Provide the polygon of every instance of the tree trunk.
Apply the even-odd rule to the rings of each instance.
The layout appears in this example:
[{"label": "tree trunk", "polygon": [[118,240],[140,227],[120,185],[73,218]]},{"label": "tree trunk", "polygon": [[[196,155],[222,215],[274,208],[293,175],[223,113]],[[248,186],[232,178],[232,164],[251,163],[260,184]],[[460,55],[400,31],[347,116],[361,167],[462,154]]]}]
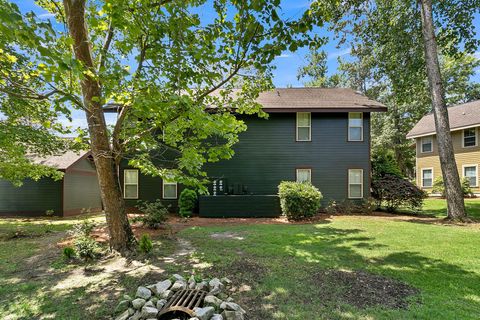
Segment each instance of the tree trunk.
[{"label": "tree trunk", "polygon": [[[112,151],[109,142],[106,124],[102,107],[102,95],[100,81],[86,74],[80,83],[82,91],[83,99],[91,142],[91,147],[99,182],[101,195],[105,210],[110,240],[110,248],[123,253],[131,249],[136,241],[128,221],[125,205],[119,184]],[[86,68],[95,73],[94,65],[85,17],[85,0],[64,0],[64,4],[69,32],[74,41],[74,52],[76,57]]]},{"label": "tree trunk", "polygon": [[424,41],[425,58],[428,77],[432,100],[438,146],[438,150],[446,194],[448,213],[448,218],[458,220],[462,220],[466,218],[465,208],[463,194],[454,154],[447,109],[445,101],[443,84],[442,82],[438,58],[437,47],[434,28],[432,8],[432,0],[421,0],[422,22],[422,30]]}]

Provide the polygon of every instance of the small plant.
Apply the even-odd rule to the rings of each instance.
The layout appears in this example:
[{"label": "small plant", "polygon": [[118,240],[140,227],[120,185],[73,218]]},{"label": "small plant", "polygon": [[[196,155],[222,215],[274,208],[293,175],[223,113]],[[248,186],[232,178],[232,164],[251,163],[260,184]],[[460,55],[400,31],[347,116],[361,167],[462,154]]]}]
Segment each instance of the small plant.
[{"label": "small plant", "polygon": [[140,221],[142,224],[151,228],[159,228],[163,224],[164,224],[167,219],[168,209],[162,204],[161,200],[158,199],[152,202],[148,201],[138,201],[137,207],[142,213],[143,211],[143,216],[138,217],[134,218],[134,222]]},{"label": "small plant", "polygon": [[65,247],[63,250],[63,256],[67,259],[71,259],[75,256],[75,252],[74,248],[70,247]]},{"label": "small plant", "polygon": [[289,220],[300,220],[314,216],[319,211],[321,203],[322,195],[318,189],[309,183],[300,183],[298,182],[282,181],[278,187],[279,191],[278,195],[279,195],[282,212]]},{"label": "small plant", "polygon": [[45,211],[45,215],[48,217],[50,217],[54,216],[55,212],[55,211],[50,209]]},{"label": "small plant", "polygon": [[[438,176],[434,181],[433,185],[432,190],[433,193],[440,194],[441,197],[444,198],[446,197],[445,191],[445,187],[444,182],[442,176]],[[474,197],[474,195],[471,189],[469,179],[465,177],[461,180],[462,193],[463,192],[464,197]]]},{"label": "small plant", "polygon": [[470,183],[468,179],[469,178],[464,177],[461,182],[462,188],[462,190],[464,197],[471,197],[471,198],[475,197],[475,196],[472,190],[471,191]]},{"label": "small plant", "polygon": [[181,217],[186,218],[190,217],[192,214],[196,204],[197,198],[197,193],[193,190],[188,189],[184,189],[181,193],[179,199],[179,213]]},{"label": "small plant", "polygon": [[74,237],[74,244],[75,250],[79,257],[80,257],[86,261],[94,259],[101,254],[101,249],[99,245],[91,236],[91,234],[96,225],[92,221],[85,219],[81,223],[75,224],[71,233]]},{"label": "small plant", "polygon": [[140,239],[139,244],[140,251],[144,253],[148,253],[152,250],[153,246],[152,242],[149,235],[144,233]]},{"label": "small plant", "polygon": [[331,215],[339,213],[338,212],[338,205],[336,201],[334,200],[330,200],[325,208],[325,211],[326,213]]}]

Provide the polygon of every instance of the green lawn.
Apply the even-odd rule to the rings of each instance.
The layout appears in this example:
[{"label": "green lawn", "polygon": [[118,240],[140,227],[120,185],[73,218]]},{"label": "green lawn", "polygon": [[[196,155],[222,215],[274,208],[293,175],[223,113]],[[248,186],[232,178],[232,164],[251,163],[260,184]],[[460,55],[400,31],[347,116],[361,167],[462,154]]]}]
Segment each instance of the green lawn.
[{"label": "green lawn", "polygon": [[[431,198],[425,200],[423,209],[422,213],[436,216],[437,217],[446,217],[447,212],[446,207],[446,199],[435,199]],[[472,218],[476,219],[480,219],[480,198],[476,198],[472,199],[465,199],[465,203],[468,215]]]},{"label": "green lawn", "polygon": [[[150,273],[115,272],[98,281],[78,286],[78,279],[84,279],[83,266],[65,264],[56,244],[77,219],[14,219],[0,219],[0,319],[35,319],[44,318],[67,319],[108,319],[122,294],[132,294],[138,285],[165,278],[175,272],[187,274],[194,271],[205,276],[229,276],[239,288],[233,297],[250,312],[250,319],[477,319],[480,312],[480,225],[443,225],[419,218],[340,216],[313,224],[262,224],[195,227],[184,229],[178,236],[189,241],[196,251],[191,258],[187,256],[175,262],[169,260],[175,250],[176,242],[165,238],[154,238],[154,253],[141,261],[152,266]],[[390,281],[399,281],[419,292],[406,300],[407,308],[400,309],[374,304],[365,307],[352,302],[367,301],[376,294],[363,279],[340,281],[330,275],[338,271],[358,272],[374,279],[379,275]],[[441,200],[427,200],[425,212],[442,217]],[[474,200],[468,200],[469,208],[479,208]],[[99,222],[104,221],[104,217],[99,215],[92,217]],[[91,277],[103,275],[101,269]]]},{"label": "green lawn", "polygon": [[[238,282],[245,282],[253,289],[238,296],[250,308],[256,304],[261,306],[253,308],[255,318],[274,319],[478,319],[480,312],[480,231],[478,226],[458,227],[399,221],[384,218],[336,217],[326,223],[311,225],[247,225],[228,227],[207,227],[184,230],[181,235],[190,241],[198,250],[198,259],[213,266],[206,272],[210,275],[227,274],[232,270],[231,276]],[[372,274],[399,280],[418,289],[420,293],[412,299],[409,309],[394,309],[375,306],[364,308],[356,308],[341,300],[342,290],[335,281],[327,283],[319,283],[314,275],[325,269],[353,271],[363,270]],[[221,240],[210,237],[214,233],[221,234],[225,232],[234,233],[234,238]]]}]

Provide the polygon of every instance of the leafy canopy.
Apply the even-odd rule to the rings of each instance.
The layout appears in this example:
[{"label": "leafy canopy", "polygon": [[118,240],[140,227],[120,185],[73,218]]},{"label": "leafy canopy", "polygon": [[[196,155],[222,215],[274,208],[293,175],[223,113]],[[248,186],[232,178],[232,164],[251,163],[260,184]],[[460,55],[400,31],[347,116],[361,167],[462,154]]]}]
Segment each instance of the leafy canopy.
[{"label": "leafy canopy", "polygon": [[[65,147],[59,144],[58,134],[74,134],[77,143],[89,141],[85,131],[74,132],[61,126],[61,117],[71,118],[71,109],[85,110],[79,83],[88,76],[98,80],[101,86],[101,96],[93,98],[102,104],[120,110],[116,124],[109,130],[112,152],[117,163],[123,158],[147,174],[163,177],[192,185],[198,185],[205,181],[206,175],[202,168],[206,162],[230,158],[233,154],[232,146],[238,141],[238,135],[247,127],[231,113],[232,109],[241,114],[255,114],[266,117],[255,100],[259,92],[272,88],[272,60],[284,50],[294,51],[302,45],[318,46],[323,40],[309,36],[313,24],[321,25],[324,18],[307,11],[299,20],[283,19],[279,0],[216,0],[212,1],[200,0],[179,1],[121,0],[87,1],[87,30],[94,57],[95,68],[87,68],[75,58],[72,50],[73,40],[68,36],[66,19],[62,2],[55,0],[40,0],[36,3],[55,15],[55,21],[41,20],[34,13],[22,14],[17,6],[5,0],[0,0],[0,64],[0,111],[5,116],[2,125],[9,126],[13,131],[0,137],[0,150],[8,157],[13,156],[27,167],[33,164],[24,156],[31,152],[42,154],[58,151]],[[0,177],[12,179],[11,166],[7,163],[0,170]],[[7,145],[15,145],[24,140],[21,150],[10,150]],[[173,152],[177,158],[170,163],[165,155]],[[37,168],[35,174],[39,176],[47,173]],[[26,135],[16,135],[23,129]],[[167,167],[158,165],[168,163]]]}]

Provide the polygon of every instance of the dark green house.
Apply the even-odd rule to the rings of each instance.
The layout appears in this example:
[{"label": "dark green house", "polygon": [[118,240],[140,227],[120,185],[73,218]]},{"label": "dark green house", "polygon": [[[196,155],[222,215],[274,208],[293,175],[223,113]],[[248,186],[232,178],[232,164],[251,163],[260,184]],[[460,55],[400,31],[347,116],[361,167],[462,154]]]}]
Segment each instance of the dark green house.
[{"label": "dark green house", "polygon": [[61,180],[57,181],[50,178],[44,178],[37,181],[31,180],[26,180],[21,187],[15,187],[9,182],[4,180],[0,180],[0,215],[31,216],[45,215],[46,211],[52,210],[55,216],[67,216],[79,214],[88,209],[93,212],[102,210],[100,194],[97,176],[90,153],[86,151],[78,152],[69,151],[61,155],[33,159],[37,163],[53,167],[63,172],[64,176]]},{"label": "dark green house", "polygon": [[[199,197],[199,212],[201,216],[216,217],[239,216],[243,217],[264,216],[276,216],[280,214],[279,201],[276,195],[279,183],[284,180],[309,181],[322,192],[324,205],[330,200],[361,199],[368,197],[370,193],[370,126],[371,112],[386,111],[386,107],[380,103],[369,99],[363,95],[350,89],[298,88],[284,88],[262,93],[257,100],[269,115],[269,119],[263,119],[253,116],[239,116],[248,126],[247,131],[241,134],[239,143],[234,146],[235,155],[232,159],[208,164],[206,170],[211,180],[210,195]],[[159,178],[143,176],[137,169],[131,168],[124,162],[120,169],[120,174],[127,203],[132,205],[138,200],[150,200],[161,199],[168,203],[176,205],[181,188],[173,181],[163,181]]]}]

